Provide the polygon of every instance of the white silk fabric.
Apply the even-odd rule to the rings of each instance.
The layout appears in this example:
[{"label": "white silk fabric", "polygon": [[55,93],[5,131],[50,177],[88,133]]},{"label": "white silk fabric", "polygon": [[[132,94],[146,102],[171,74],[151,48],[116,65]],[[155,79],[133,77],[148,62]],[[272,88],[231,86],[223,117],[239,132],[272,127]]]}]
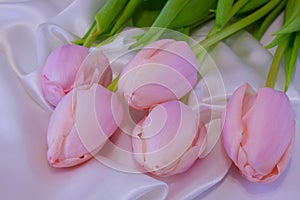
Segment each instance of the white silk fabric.
[{"label": "white silk fabric", "polygon": [[[79,166],[66,169],[56,169],[49,166],[46,157],[47,148],[46,137],[47,128],[52,109],[46,102],[42,95],[40,85],[40,75],[43,64],[49,53],[58,47],[83,35],[90,25],[95,14],[105,1],[101,0],[51,0],[5,1],[1,0],[0,5],[0,146],[0,176],[0,199],[7,199],[159,199],[188,199],[209,198],[209,194],[213,193],[218,184],[225,176],[231,165],[224,151],[218,135],[211,134],[209,138],[210,148],[207,152],[207,156],[198,160],[188,172],[167,178],[161,178],[114,168],[116,161],[132,162],[130,157],[123,158],[113,147],[106,145],[99,155],[104,161],[93,159]],[[217,45],[211,52],[212,58],[218,69],[216,71],[203,68],[203,74],[206,81],[212,80],[220,70],[224,82],[225,96],[229,96],[240,84],[247,81],[257,88],[262,87],[266,76],[267,67],[273,57],[267,51],[246,32],[242,32]],[[137,34],[141,30],[131,29],[123,35],[121,34],[118,40],[101,48],[111,61],[126,51],[130,41],[130,36]],[[288,93],[295,109],[299,103],[299,95],[292,85]],[[112,66],[115,73],[133,56],[129,55]],[[200,38],[205,32],[205,27],[194,34],[196,40]],[[207,97],[199,89],[200,101]],[[294,166],[295,162],[290,162],[294,168],[299,166],[299,158]],[[295,79],[297,87],[299,93],[299,79]],[[211,83],[213,89],[219,86]],[[296,145],[295,151],[299,149],[299,145]],[[289,168],[286,173],[291,173]],[[240,180],[240,176],[235,179]]]}]

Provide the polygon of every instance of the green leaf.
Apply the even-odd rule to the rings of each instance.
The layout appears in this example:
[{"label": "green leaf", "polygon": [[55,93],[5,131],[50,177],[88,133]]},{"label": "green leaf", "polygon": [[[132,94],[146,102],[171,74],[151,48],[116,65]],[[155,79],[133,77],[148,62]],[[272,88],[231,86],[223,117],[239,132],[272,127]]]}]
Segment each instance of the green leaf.
[{"label": "green leaf", "polygon": [[217,33],[212,36],[207,37],[204,41],[203,39],[199,44],[203,46],[205,49],[210,47],[220,41],[224,39],[242,29],[257,21],[263,17],[269,12],[275,8],[280,2],[280,0],[272,0],[265,5],[254,12],[243,18],[229,25]]},{"label": "green leaf", "polygon": [[181,11],[178,15],[172,22],[168,28],[175,29],[193,25],[194,24],[200,21],[201,21],[211,14],[211,9],[215,9],[217,5],[217,0],[192,0],[187,4],[185,8],[181,10]]},{"label": "green leaf", "polygon": [[278,34],[283,34],[295,32],[300,30],[300,15],[299,11],[300,7],[300,0],[288,0],[285,9],[284,24],[282,28],[278,31],[273,34],[275,34],[280,35]]},{"label": "green leaf", "polygon": [[216,22],[214,26],[210,31],[208,35],[209,36],[210,36],[221,30],[230,20],[246,3],[248,3],[249,0],[238,0],[231,8],[225,15],[223,11],[218,11],[219,10],[223,8],[219,6],[219,0],[217,8],[217,12],[216,14],[218,14],[218,12],[222,12],[224,16],[223,17],[222,23],[217,22],[217,15],[216,18]]},{"label": "green leaf", "polygon": [[157,11],[162,9],[165,5],[168,0],[144,0],[141,6],[141,9],[151,11]]},{"label": "green leaf", "polygon": [[285,40],[279,44],[277,48],[273,59],[272,62],[271,66],[269,70],[268,75],[265,86],[270,88],[274,88],[275,86],[276,81],[278,73],[282,59],[288,45],[288,41],[286,40]]},{"label": "green leaf", "polygon": [[92,24],[88,30],[82,38],[78,40],[71,42],[74,43],[72,44],[83,45],[85,41],[94,29],[96,25],[96,21],[94,20]]},{"label": "green leaf", "polygon": [[160,14],[156,19],[148,31],[134,44],[130,46],[130,49],[140,46],[144,46],[158,39],[163,32],[163,30],[158,31],[157,27],[164,28],[168,28],[172,22],[178,15],[186,6],[191,0],[169,0],[166,4],[162,10]]},{"label": "green leaf", "polygon": [[167,1],[168,0],[144,0],[140,6],[135,12],[132,17],[132,22],[134,26],[139,27],[150,27],[154,22],[159,15],[162,9],[165,5]]},{"label": "green leaf", "polygon": [[158,16],[159,16],[160,12],[161,11],[155,10],[152,11],[146,10],[142,11],[137,11],[134,15],[132,21],[133,19],[133,25],[137,27],[150,27]]},{"label": "green leaf", "polygon": [[[282,45],[287,44],[285,50],[284,49],[285,73],[286,77],[285,88],[285,92],[288,89],[293,73],[297,59],[300,43],[300,33],[299,35],[300,27],[300,13],[299,15],[300,1],[298,0],[288,0],[285,9],[284,23],[282,28],[278,31],[274,33],[277,37],[266,47],[273,47],[277,45],[278,45],[278,49]],[[274,60],[276,59],[276,55],[275,54]]]},{"label": "green leaf", "polygon": [[248,12],[249,12],[258,8],[269,2],[271,0],[252,0],[248,2],[238,13],[238,14],[242,14]]},{"label": "green leaf", "polygon": [[285,8],[285,15],[284,20],[285,22],[294,17],[299,12],[300,6],[300,1],[298,0],[288,0],[288,1]]},{"label": "green leaf", "polygon": [[216,15],[216,25],[222,27],[227,21],[227,19],[229,15],[233,5],[234,0],[219,0],[217,4]]},{"label": "green leaf", "polygon": [[247,5],[250,0],[239,0],[235,2],[231,10],[227,19],[227,22],[226,23],[236,14],[246,5]]},{"label": "green leaf", "polygon": [[[164,28],[170,28],[175,29],[180,28],[191,25],[202,19],[206,18],[210,13],[210,9],[216,6],[216,0],[200,0],[202,1],[196,0],[168,0],[161,12],[154,22],[149,30],[134,44],[129,48],[133,48],[139,46],[143,46],[148,44],[158,39],[164,31]],[[161,30],[157,29],[157,27],[163,28]],[[195,13],[195,7],[198,10]]]},{"label": "green leaf", "polygon": [[300,14],[299,10],[296,14],[292,15],[290,19],[287,20],[287,22],[285,22],[283,27],[278,31],[273,34],[283,34],[290,33],[298,31],[300,31]]},{"label": "green leaf", "polygon": [[268,14],[260,25],[258,29],[255,30],[253,34],[256,39],[258,40],[262,39],[261,38],[264,34],[270,25],[278,16],[282,11],[285,5],[287,0],[282,0],[278,6]]},{"label": "green leaf", "polygon": [[289,34],[288,43],[287,47],[284,53],[284,57],[285,69],[286,80],[286,84],[287,86],[288,75],[290,72],[290,62],[292,55],[293,48],[293,44],[295,39],[295,34]]},{"label": "green leaf", "polygon": [[271,42],[271,43],[264,47],[267,48],[272,48],[278,45],[282,42],[286,40],[288,40],[289,36],[290,35],[284,34],[280,35],[276,35],[276,36]]},{"label": "green leaf", "polygon": [[96,24],[95,26],[93,22],[93,24],[85,35],[82,40],[84,41],[83,44],[84,46],[89,47],[93,44],[94,40],[101,34],[106,34],[113,25],[117,18],[121,13],[121,12],[124,8],[128,0],[108,0],[100,9],[95,16],[94,20]]},{"label": "green leaf", "polygon": [[113,23],[121,13],[121,12],[127,4],[128,0],[108,0],[104,6],[99,10],[95,17],[95,19],[97,26],[97,33],[106,32],[109,28],[113,26]]},{"label": "green leaf", "polygon": [[293,74],[297,59],[300,45],[300,32],[296,32],[298,33],[293,33],[290,38],[290,42],[284,56],[285,56],[286,77],[285,88],[285,90],[286,92],[290,84],[291,79]]},{"label": "green leaf", "polygon": [[113,35],[117,33],[123,28],[126,23],[134,13],[139,6],[140,6],[143,1],[144,0],[129,0],[129,1],[126,6],[124,10],[114,25],[114,26],[111,31],[111,35]]}]

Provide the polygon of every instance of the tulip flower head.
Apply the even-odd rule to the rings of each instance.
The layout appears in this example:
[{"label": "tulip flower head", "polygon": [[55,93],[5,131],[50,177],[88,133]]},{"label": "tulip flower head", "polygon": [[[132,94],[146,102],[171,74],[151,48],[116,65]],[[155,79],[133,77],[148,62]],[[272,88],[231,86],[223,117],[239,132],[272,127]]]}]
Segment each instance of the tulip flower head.
[{"label": "tulip flower head", "polygon": [[[77,86],[95,81],[102,85],[106,86],[110,83],[112,75],[108,60],[105,55],[101,52],[89,54],[88,48],[81,46],[68,44],[64,45],[51,53],[48,57],[44,65],[42,76],[42,88],[43,94],[46,99],[51,105],[55,107],[65,94],[66,94],[73,89],[75,85],[75,81],[77,80]],[[96,74],[99,77],[91,77]],[[86,76],[85,77],[84,81],[82,76]]]},{"label": "tulip flower head", "polygon": [[295,123],[293,110],[289,100],[285,93],[268,88],[262,88],[256,93],[248,84],[244,84],[235,91],[229,100],[222,118],[223,122],[223,127],[222,131],[223,143],[228,154],[240,171],[248,180],[256,182],[270,182],[276,179],[285,169],[290,159],[295,137]]},{"label": "tulip flower head", "polygon": [[123,118],[123,112],[122,107],[116,95],[98,84],[94,84],[90,87],[83,86],[74,89],[63,98],[54,110],[49,123],[47,135],[48,147],[48,160],[51,166],[56,167],[67,167],[79,164],[93,157],[93,155],[101,149],[107,140],[114,132],[117,129]]},{"label": "tulip flower head", "polygon": [[129,105],[134,108],[140,110],[147,110],[157,104],[172,100],[176,100],[181,98],[191,90],[195,84],[197,79],[197,60],[188,44],[182,41],[177,41],[169,39],[164,39],[152,43],[140,50],[132,60],[123,68],[118,85],[118,88],[121,94]]},{"label": "tulip flower head", "polygon": [[168,176],[184,172],[189,169],[203,151],[206,145],[206,130],[204,125],[199,123],[192,109],[179,101],[175,100],[167,102],[158,105],[152,109],[147,117],[140,121],[133,131],[132,143],[133,147],[133,154],[135,159],[145,170],[150,172],[159,176]]}]

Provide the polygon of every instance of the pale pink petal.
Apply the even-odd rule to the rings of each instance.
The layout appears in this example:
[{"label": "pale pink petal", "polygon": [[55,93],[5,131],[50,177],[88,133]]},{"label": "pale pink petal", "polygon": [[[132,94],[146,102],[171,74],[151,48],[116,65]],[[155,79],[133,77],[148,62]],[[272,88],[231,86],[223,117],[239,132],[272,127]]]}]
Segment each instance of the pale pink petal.
[{"label": "pale pink petal", "polygon": [[246,139],[245,140],[244,148],[248,155],[248,161],[250,165],[263,175],[270,173],[273,169],[275,163],[278,163],[283,154],[286,150],[292,138],[294,130],[294,114],[287,96],[282,92],[278,92],[268,88],[264,88],[259,90],[255,103],[243,118],[244,126],[246,123],[246,128],[247,134],[245,134]]},{"label": "pale pink petal", "polygon": [[74,83],[74,87],[77,87],[81,85],[91,85],[94,83],[98,83],[106,87],[111,83],[112,79],[112,71],[109,62],[108,58],[104,55],[102,51],[95,51],[87,55],[87,56],[81,64],[76,74],[75,82]]},{"label": "pale pink petal", "polygon": [[120,94],[123,96],[130,106],[134,107],[135,109],[146,110],[157,104],[162,103],[167,101],[176,100],[182,98],[186,93],[192,89],[192,86],[188,80],[180,73],[172,67],[158,63],[152,63],[148,64],[139,65],[139,67],[128,70],[127,73],[120,77],[118,88],[120,90]]},{"label": "pale pink petal", "polygon": [[115,94],[98,84],[95,84],[90,87],[84,86],[74,89],[62,99],[53,112],[50,121],[47,134],[48,150],[48,162],[54,167],[70,167],[82,163],[91,158],[100,150],[108,139],[118,127],[118,124],[121,123],[123,116],[123,112],[117,97],[115,97]]},{"label": "pale pink petal", "polygon": [[147,170],[159,176],[168,176],[174,174],[180,173],[189,168],[198,157],[201,146],[202,140],[200,143],[199,139],[204,137],[199,135],[197,118],[193,112],[192,109],[178,101],[171,101],[158,105],[151,110],[148,116],[141,121],[135,128],[133,132],[133,137],[132,141],[134,156],[138,163]]},{"label": "pale pink petal", "polygon": [[[168,88],[164,86],[158,84],[152,83],[154,84],[144,85],[137,89],[129,95],[127,96],[126,94],[125,98],[129,105],[134,108],[144,110],[148,110],[150,106],[154,106],[157,104],[165,102],[171,100],[177,99],[176,95]],[[156,102],[155,103],[155,104],[152,103]],[[147,95],[150,94],[152,95]]]},{"label": "pale pink petal", "polygon": [[56,106],[65,94],[64,90],[60,84],[56,82],[52,81],[49,81],[48,78],[44,76],[42,82],[42,91],[45,98],[52,106]]},{"label": "pale pink petal", "polygon": [[163,39],[152,43],[139,51],[135,57],[123,68],[118,85],[119,91],[129,104],[131,106],[137,109],[143,110],[147,110],[156,105],[163,102],[180,99],[192,89],[196,82],[197,78],[197,60],[189,45],[186,42],[167,39]]},{"label": "pale pink petal", "polygon": [[228,103],[226,109],[226,115],[223,115],[224,126],[223,131],[223,142],[227,152],[244,177],[253,182],[270,182],[276,179],[286,167],[290,159],[294,141],[295,133],[295,123],[293,110],[289,100],[285,93],[269,88],[261,88],[256,95],[248,85],[243,85],[233,94]]},{"label": "pale pink petal", "polygon": [[64,88],[68,88],[72,86],[74,82],[76,74],[81,64],[85,58],[88,54],[88,50],[86,47],[75,45],[67,44],[52,52],[48,57],[44,66],[43,72],[48,78],[51,81],[59,82],[62,86]]},{"label": "pale pink petal", "polygon": [[98,151],[105,143],[108,139],[117,129],[123,118],[123,111],[121,105],[118,100],[115,94],[98,84],[94,84],[87,90],[83,89],[83,90],[78,89],[78,93],[75,95],[76,103],[76,109],[74,125],[77,131],[82,142],[88,150],[90,152]]},{"label": "pale pink petal", "polygon": [[49,162],[53,165],[59,161],[58,159],[62,157],[61,154],[64,148],[63,146],[64,144],[64,140],[70,133],[73,127],[72,108],[72,103],[71,105],[72,98],[72,94],[70,93],[64,97],[57,106],[55,110],[53,111],[49,122],[47,134],[48,151],[47,153]]},{"label": "pale pink petal", "polygon": [[227,104],[226,109],[222,116],[222,141],[227,152],[230,158],[235,161],[237,160],[238,152],[239,147],[243,137],[242,133],[243,133],[244,129],[242,121],[243,113],[242,114],[243,100],[248,87],[247,83],[236,90],[232,96]]}]

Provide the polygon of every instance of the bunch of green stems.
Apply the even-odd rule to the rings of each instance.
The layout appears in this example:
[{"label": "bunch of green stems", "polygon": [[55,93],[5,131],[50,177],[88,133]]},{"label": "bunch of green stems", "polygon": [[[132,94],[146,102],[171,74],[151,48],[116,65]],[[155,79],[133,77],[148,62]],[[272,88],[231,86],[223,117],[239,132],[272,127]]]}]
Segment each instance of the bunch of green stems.
[{"label": "bunch of green stems", "polygon": [[[95,16],[94,21],[89,29],[82,38],[73,43],[89,47],[117,34],[122,31],[125,26],[149,27],[146,32],[139,36],[135,36],[136,42],[130,48],[142,47],[160,38],[166,29],[172,29],[183,33],[189,35],[192,30],[202,25],[209,20],[214,19],[215,23],[206,38],[199,43],[205,50],[207,50],[222,40],[243,29],[247,29],[253,36],[259,40],[264,34],[272,22],[284,11],[284,22],[281,29],[273,34],[277,37],[265,48],[271,48],[277,46],[277,49],[267,77],[266,86],[274,88],[279,68],[284,57],[286,77],[285,91],[287,90],[291,80],[298,55],[300,43],[300,0],[200,0],[108,0]],[[203,56],[205,52],[197,50],[195,53],[199,59]]]}]

